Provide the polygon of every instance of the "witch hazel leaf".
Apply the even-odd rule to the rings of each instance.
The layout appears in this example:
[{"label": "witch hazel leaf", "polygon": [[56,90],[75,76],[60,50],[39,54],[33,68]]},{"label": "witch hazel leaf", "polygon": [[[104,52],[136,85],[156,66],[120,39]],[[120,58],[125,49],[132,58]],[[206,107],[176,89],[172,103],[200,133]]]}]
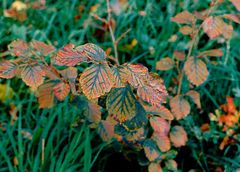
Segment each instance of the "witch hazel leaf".
[{"label": "witch hazel leaf", "polygon": [[35,40],[33,40],[30,44],[32,47],[34,49],[41,54],[41,55],[46,56],[54,51],[55,51],[55,47],[51,45],[46,44],[46,43]]},{"label": "witch hazel leaf", "polygon": [[106,58],[106,56],[105,51],[98,46],[94,44],[90,43],[86,43],[88,44],[84,44],[82,47],[84,51],[90,60],[91,59],[93,61],[95,61],[100,62],[105,60]]},{"label": "witch hazel leaf", "polygon": [[80,77],[80,79],[79,81],[83,92],[89,100],[90,99],[94,99],[99,97],[105,95],[105,93],[109,92],[113,85],[113,77],[112,72],[110,68],[107,63],[102,63],[104,64],[93,64],[88,68],[84,70]]},{"label": "witch hazel leaf", "polygon": [[185,146],[188,139],[187,134],[183,127],[181,126],[174,126],[171,130],[170,135],[170,139],[174,146],[177,147]]},{"label": "witch hazel leaf", "polygon": [[140,64],[127,64],[123,65],[120,72],[122,77],[124,81],[125,80],[131,85],[136,88],[140,87],[145,85],[145,80],[147,79],[148,75],[148,69],[144,66]]},{"label": "witch hazel leaf", "polygon": [[83,49],[81,46],[77,47],[75,47],[75,45],[70,43],[66,45],[58,51],[56,56],[55,59],[55,63],[58,65],[65,66],[63,65],[70,66],[74,66],[78,64],[79,63],[88,61],[90,60],[86,58],[86,55]]},{"label": "witch hazel leaf", "polygon": [[192,27],[188,26],[184,26],[180,28],[179,31],[181,33],[184,35],[189,35],[193,33],[194,31]]},{"label": "witch hazel leaf", "polygon": [[70,87],[69,84],[63,82],[59,82],[61,83],[56,84],[53,88],[54,95],[56,96],[58,100],[63,101],[68,95],[70,91]]},{"label": "witch hazel leaf", "polygon": [[17,65],[14,63],[10,61],[6,61],[8,60],[0,62],[0,77],[3,78],[9,79],[14,77],[16,74],[17,69]]},{"label": "witch hazel leaf", "polygon": [[163,58],[159,61],[156,63],[156,69],[159,70],[168,70],[172,69],[175,65],[175,63],[170,57],[166,57],[164,58]]},{"label": "witch hazel leaf", "polygon": [[126,141],[133,143],[140,142],[146,139],[146,135],[147,135],[146,131],[144,127],[140,128],[139,128],[133,131],[129,132],[128,133],[124,138],[128,140]]},{"label": "witch hazel leaf", "polygon": [[144,105],[144,108],[147,114],[149,114],[159,116],[164,119],[169,120],[173,120],[174,118],[174,117],[170,111],[170,110],[163,106],[159,107],[150,106],[146,105]]},{"label": "witch hazel leaf", "polygon": [[214,57],[218,57],[223,56],[223,51],[220,49],[213,49],[209,50],[201,52],[200,53],[198,56],[200,57],[209,56]]},{"label": "witch hazel leaf", "polygon": [[9,51],[16,56],[21,56],[23,57],[28,55],[29,51],[29,47],[27,43],[21,40],[16,40],[12,42],[8,45],[8,47]]},{"label": "witch hazel leaf", "polygon": [[228,39],[232,37],[232,35],[233,29],[231,25],[226,24],[220,16],[210,16],[205,19],[202,25],[202,27],[204,31],[208,36],[211,39],[213,39],[221,35],[221,34],[226,38]]},{"label": "witch hazel leaf", "polygon": [[170,130],[170,124],[164,119],[160,117],[154,116],[155,117],[151,117],[150,120],[151,127],[153,128],[154,132],[163,133],[161,134],[167,135],[168,135],[168,134]]},{"label": "witch hazel leaf", "polygon": [[160,156],[161,153],[156,145],[153,140],[148,139],[144,141],[143,145],[144,151],[146,156],[150,162],[157,160]]},{"label": "witch hazel leaf", "polygon": [[197,91],[191,90],[187,92],[186,95],[190,97],[195,104],[196,104],[199,109],[201,109],[200,95]]},{"label": "witch hazel leaf", "polygon": [[169,137],[163,133],[155,132],[154,132],[151,138],[155,141],[158,147],[162,152],[166,152],[170,150],[171,146]]},{"label": "witch hazel leaf", "polygon": [[204,81],[205,82],[209,74],[208,70],[207,69],[206,64],[201,60],[197,58],[191,57],[185,62],[184,69],[184,70],[189,81],[193,84],[197,86],[201,85]]},{"label": "witch hazel leaf", "polygon": [[148,81],[146,81],[145,86],[140,87],[137,89],[137,93],[140,98],[145,101],[149,103],[153,106],[155,106],[160,107],[162,103],[165,103],[166,99],[166,98],[168,95],[168,94],[162,79],[157,76],[157,75],[152,74],[148,76]]},{"label": "witch hazel leaf", "polygon": [[236,7],[239,12],[240,10],[240,0],[230,0],[232,4]]},{"label": "witch hazel leaf", "polygon": [[120,88],[121,87],[125,87],[126,85],[122,79],[121,72],[119,68],[115,66],[113,68],[112,66],[113,75],[113,79],[114,83],[113,87]]},{"label": "witch hazel leaf", "polygon": [[[238,14],[224,14],[223,17],[236,23],[240,24],[240,15]],[[239,2],[240,2],[240,1],[239,0]]]},{"label": "witch hazel leaf", "polygon": [[184,11],[180,13],[173,17],[172,18],[171,20],[174,22],[181,24],[190,24],[194,23],[196,19],[195,18],[193,14],[187,11]]},{"label": "witch hazel leaf", "polygon": [[162,167],[161,169],[160,163],[154,162],[153,162],[149,164],[148,168],[148,172],[162,172]]},{"label": "witch hazel leaf", "polygon": [[189,102],[182,97],[183,96],[178,95],[174,97],[170,100],[170,106],[173,114],[177,120],[179,120],[187,116],[190,112],[190,106]]},{"label": "witch hazel leaf", "polygon": [[134,117],[136,113],[136,100],[134,96],[130,87],[131,86],[125,86],[127,87],[120,88],[116,88],[112,89],[110,93],[108,95],[106,104],[109,114],[113,115],[115,120],[122,122],[123,122]]},{"label": "witch hazel leaf", "polygon": [[99,123],[98,128],[97,130],[99,134],[104,141],[109,142],[113,139],[115,135],[114,130],[114,124],[110,122],[112,121],[107,120],[103,120]]},{"label": "witch hazel leaf", "polygon": [[38,87],[37,94],[39,106],[41,108],[51,108],[54,104],[54,95],[53,91],[54,83],[48,82],[49,83],[42,84],[42,85]]},{"label": "witch hazel leaf", "polygon": [[21,73],[21,77],[22,79],[26,84],[27,85],[33,88],[36,88],[42,84],[44,80],[45,72],[42,68],[41,66],[35,65],[25,65],[25,66],[22,71]]}]

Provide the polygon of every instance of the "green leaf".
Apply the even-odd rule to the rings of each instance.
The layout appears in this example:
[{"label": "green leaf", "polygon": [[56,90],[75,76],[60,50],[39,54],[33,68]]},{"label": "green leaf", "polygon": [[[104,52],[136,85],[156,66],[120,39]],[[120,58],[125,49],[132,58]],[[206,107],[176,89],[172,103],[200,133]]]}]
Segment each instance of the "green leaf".
[{"label": "green leaf", "polygon": [[94,99],[99,97],[105,95],[105,93],[109,92],[113,85],[113,76],[110,68],[107,63],[102,63],[104,64],[94,64],[88,68],[84,70],[80,78],[80,82],[83,93],[85,94],[88,99]]},{"label": "green leaf", "polygon": [[110,115],[114,115],[113,116],[117,121],[122,122],[123,122],[134,117],[136,113],[136,100],[130,87],[131,86],[125,86],[127,87],[119,88],[115,88],[111,90],[111,91],[108,95],[106,105],[108,111]]}]

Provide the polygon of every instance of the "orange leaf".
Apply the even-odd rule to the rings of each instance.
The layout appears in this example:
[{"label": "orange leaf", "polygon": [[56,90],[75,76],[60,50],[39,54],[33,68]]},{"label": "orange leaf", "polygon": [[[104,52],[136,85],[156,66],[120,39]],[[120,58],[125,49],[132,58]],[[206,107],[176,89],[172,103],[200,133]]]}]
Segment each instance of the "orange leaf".
[{"label": "orange leaf", "polygon": [[178,147],[185,146],[188,139],[187,134],[183,127],[179,126],[174,126],[171,131],[170,134],[170,139],[172,143],[173,143],[175,147]]},{"label": "orange leaf", "polygon": [[180,51],[174,51],[174,54],[173,54],[176,59],[180,61],[183,61],[184,60],[186,55],[185,54],[184,52]]},{"label": "orange leaf", "polygon": [[201,85],[205,80],[206,82],[207,76],[208,78],[209,73],[207,69],[206,65],[202,60],[192,57],[191,57],[185,62],[184,69],[184,70],[186,74],[189,81],[193,84],[197,86]]},{"label": "orange leaf", "polygon": [[166,135],[162,133],[156,132],[154,132],[152,136],[152,139],[156,142],[158,147],[162,152],[166,152],[170,150],[171,147],[169,137]]},{"label": "orange leaf", "polygon": [[153,162],[149,164],[148,168],[148,172],[162,172],[162,169],[159,163],[158,163]]},{"label": "orange leaf", "polygon": [[55,51],[55,47],[51,45],[45,44],[44,42],[36,41],[38,40],[33,40],[31,43],[32,48],[33,48],[41,54],[41,55],[46,56],[50,53],[54,51]]},{"label": "orange leaf", "polygon": [[180,28],[179,31],[180,32],[184,35],[188,35],[192,34],[194,30],[193,29],[192,27],[188,26],[184,26]]},{"label": "orange leaf", "polygon": [[199,109],[201,109],[200,95],[197,91],[191,90],[187,92],[186,95],[190,97],[195,104],[196,104]]},{"label": "orange leaf", "polygon": [[84,70],[80,77],[79,82],[80,82],[83,93],[85,94],[88,99],[94,99],[99,97],[103,95],[105,95],[105,93],[109,92],[113,85],[113,77],[112,72],[110,68],[107,63],[102,63],[104,64],[92,64],[91,66]]},{"label": "orange leaf", "polygon": [[140,64],[126,64],[122,66],[123,68],[121,70],[121,75],[124,81],[125,80],[129,82],[132,86],[136,88],[140,86],[144,86],[145,85],[144,83],[148,75],[148,69],[144,66]]},{"label": "orange leaf", "polygon": [[[235,14],[224,14],[223,17],[227,19],[231,20],[239,24],[240,24],[240,15],[238,14],[239,15]],[[240,1],[239,0],[239,2],[240,2]]]},{"label": "orange leaf", "polygon": [[49,83],[51,82],[47,83],[46,83],[40,86],[39,87],[37,91],[38,93],[37,98],[38,96],[38,101],[40,109],[41,108],[51,108],[53,106],[54,102],[54,96],[53,91],[54,83]]},{"label": "orange leaf", "polygon": [[171,110],[169,110],[163,106],[159,107],[149,106],[145,105],[144,108],[147,113],[150,114],[159,116],[164,119],[169,120],[173,120],[174,118],[171,112],[169,111]]},{"label": "orange leaf", "polygon": [[181,119],[187,116],[190,112],[190,106],[187,100],[185,100],[182,96],[178,95],[176,96],[170,100],[170,106],[173,114],[177,120]]},{"label": "orange leaf", "polygon": [[86,58],[86,53],[84,51],[82,46],[76,47],[75,46],[75,45],[70,43],[70,44],[65,45],[62,49],[59,50],[55,58],[55,61],[57,65],[65,66],[63,65],[70,66],[74,66],[81,62],[89,61],[90,60]]},{"label": "orange leaf", "polygon": [[120,87],[124,87],[125,85],[123,80],[122,79],[121,73],[119,72],[121,72],[120,69],[114,66],[113,68],[112,66],[113,76],[114,83],[113,87],[120,88]]},{"label": "orange leaf", "polygon": [[54,95],[56,96],[58,100],[63,101],[68,95],[70,91],[70,87],[67,83],[61,82],[59,83],[58,84],[54,86],[53,91],[54,91]]},{"label": "orange leaf", "polygon": [[239,12],[240,10],[240,0],[230,0],[235,7],[236,7]]},{"label": "orange leaf", "polygon": [[94,44],[90,43],[86,43],[88,44],[85,44],[82,46],[84,51],[86,54],[87,58],[88,58],[93,61],[99,61],[97,62],[103,61],[107,58],[106,57],[105,51],[98,46]]},{"label": "orange leaf", "polygon": [[223,21],[221,17],[217,16],[215,17],[211,16],[207,18],[206,18],[203,23],[202,26],[204,31],[209,37],[211,39],[215,38],[222,34],[223,34],[224,37],[228,39],[229,38],[231,38],[233,30],[232,26],[227,24]]},{"label": "orange leaf", "polygon": [[97,124],[101,121],[101,106],[100,106],[97,104],[90,102],[88,102],[88,106],[87,113],[85,115],[90,122]]},{"label": "orange leaf", "polygon": [[69,82],[71,90],[73,94],[76,93],[76,82],[75,84],[77,76],[78,75],[77,68],[72,67],[68,67],[68,68],[61,71],[60,72],[63,77]]},{"label": "orange leaf", "polygon": [[168,70],[173,68],[175,64],[175,63],[171,58],[167,57],[163,58],[159,61],[156,63],[156,69],[159,70]]},{"label": "orange leaf", "polygon": [[170,124],[164,119],[159,117],[153,116],[155,117],[151,117],[150,119],[150,123],[155,133],[156,132],[157,132],[167,136],[169,132],[170,128]]},{"label": "orange leaf", "polygon": [[29,47],[27,43],[21,40],[16,40],[12,42],[8,45],[8,47],[9,51],[15,55],[16,56],[23,56],[21,57],[27,56],[27,55],[29,52]]},{"label": "orange leaf", "polygon": [[8,78],[6,79],[12,78],[16,75],[17,67],[18,66],[14,63],[10,61],[6,61],[8,60],[0,62],[0,77],[3,78]]},{"label": "orange leaf", "polygon": [[216,57],[223,56],[223,51],[220,49],[214,49],[210,50],[204,51],[199,54],[199,57],[206,56]]},{"label": "orange leaf", "polygon": [[114,123],[112,121],[108,120],[103,120],[99,123],[98,128],[98,132],[101,137],[104,141],[109,142],[113,139],[115,135],[114,130]]},{"label": "orange leaf", "polygon": [[21,77],[24,82],[29,86],[35,88],[36,88],[42,84],[44,80],[45,73],[41,66],[33,65],[26,65],[22,71],[21,73]]},{"label": "orange leaf", "polygon": [[174,22],[182,24],[191,24],[195,22],[195,18],[193,14],[187,11],[184,11],[178,14],[174,17],[173,16],[171,20]]}]

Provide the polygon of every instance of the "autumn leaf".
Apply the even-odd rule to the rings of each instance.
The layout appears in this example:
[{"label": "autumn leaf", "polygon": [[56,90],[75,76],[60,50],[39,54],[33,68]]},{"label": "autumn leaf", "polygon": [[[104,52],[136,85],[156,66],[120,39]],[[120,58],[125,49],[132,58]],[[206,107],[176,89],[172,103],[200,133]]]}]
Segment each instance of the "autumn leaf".
[{"label": "autumn leaf", "polygon": [[177,171],[177,162],[176,161],[171,159],[172,160],[169,160],[165,161],[165,167],[169,170],[173,171]]},{"label": "autumn leaf", "polygon": [[30,45],[31,45],[33,49],[34,49],[41,54],[41,55],[46,56],[52,52],[55,51],[55,47],[51,45],[45,44],[44,42],[36,41],[38,40],[34,40],[32,41],[31,41]]},{"label": "autumn leaf", "polygon": [[26,84],[27,85],[31,87],[36,88],[42,84],[44,80],[45,72],[42,68],[41,66],[35,65],[25,65],[25,66],[22,71],[21,73],[21,77],[22,79]]},{"label": "autumn leaf", "polygon": [[53,106],[54,102],[54,97],[53,88],[55,84],[51,82],[47,82],[49,83],[46,83],[38,87],[37,94],[39,106],[41,108],[51,108]]},{"label": "autumn leaf", "polygon": [[98,128],[97,130],[102,139],[106,142],[110,142],[114,137],[115,136],[114,129],[114,123],[112,121],[108,120],[103,120],[99,123]]},{"label": "autumn leaf", "polygon": [[94,44],[90,43],[86,43],[88,44],[84,44],[82,47],[87,57],[93,61],[95,61],[100,62],[105,60],[106,58],[106,56],[105,51],[98,46]]},{"label": "autumn leaf", "polygon": [[166,57],[164,58],[163,58],[159,61],[156,63],[156,69],[159,70],[168,70],[172,69],[175,65],[175,63],[170,57]]},{"label": "autumn leaf", "polygon": [[170,128],[170,124],[164,119],[160,117],[154,116],[155,117],[151,117],[150,120],[151,127],[153,128],[154,132],[157,132],[167,136],[169,132]]},{"label": "autumn leaf", "polygon": [[171,20],[174,22],[181,24],[190,24],[194,23],[196,19],[195,18],[193,14],[187,11],[184,11],[180,13],[173,17],[172,18]]},{"label": "autumn leaf", "polygon": [[[238,14],[224,14],[223,17],[227,19],[237,23],[240,24],[240,15]],[[240,1],[239,2],[240,4]]]},{"label": "autumn leaf", "polygon": [[180,51],[176,50],[176,52],[175,50],[173,54],[174,56],[177,60],[181,61],[185,60],[185,56],[186,56],[184,52],[182,51]]},{"label": "autumn leaf", "polygon": [[199,109],[201,109],[200,95],[197,91],[191,90],[187,92],[186,95],[190,97],[195,104],[196,104]]},{"label": "autumn leaf", "polygon": [[144,151],[146,156],[150,162],[157,160],[160,156],[160,152],[158,148],[154,142],[154,141],[150,139],[146,139],[148,140],[145,140],[143,145]]},{"label": "autumn leaf", "polygon": [[9,79],[14,77],[16,74],[17,69],[17,65],[13,62],[5,60],[5,61],[0,62],[0,77],[3,78]]},{"label": "autumn leaf", "polygon": [[235,7],[236,7],[239,12],[240,10],[240,0],[230,0]]},{"label": "autumn leaf", "polygon": [[145,128],[144,127],[140,127],[142,128],[139,128],[133,131],[129,132],[128,133],[124,138],[129,142],[134,143],[140,142],[145,140],[146,138],[147,133]]},{"label": "autumn leaf", "polygon": [[112,72],[110,68],[107,63],[103,63],[105,64],[92,64],[91,66],[84,70],[80,77],[80,79],[79,81],[83,92],[89,100],[90,99],[94,99],[99,97],[105,95],[105,93],[109,92],[113,85],[113,77]]},{"label": "autumn leaf", "polygon": [[220,49],[214,49],[210,50],[204,51],[198,54],[200,55],[197,56],[201,57],[208,56],[214,57],[218,57],[223,56],[223,51]]},{"label": "autumn leaf", "polygon": [[155,132],[154,132],[151,138],[155,141],[158,147],[162,152],[166,152],[170,150],[171,146],[169,137],[163,133]]},{"label": "autumn leaf", "polygon": [[193,84],[197,86],[201,85],[205,80],[206,82],[207,76],[208,78],[209,73],[207,69],[206,64],[201,60],[194,57],[190,57],[190,59],[189,57],[185,63],[184,68],[184,70],[185,72],[189,81]]},{"label": "autumn leaf", "polygon": [[126,83],[125,85],[124,82],[122,79],[121,72],[119,68],[115,66],[113,68],[112,66],[113,75],[113,79],[114,83],[113,87],[120,88],[121,87],[125,87]]},{"label": "autumn leaf", "polygon": [[123,65],[120,72],[122,77],[124,81],[125,80],[131,85],[136,88],[140,87],[145,85],[145,81],[148,76],[148,69],[144,66],[140,64],[127,64]]},{"label": "autumn leaf", "polygon": [[177,147],[185,146],[188,139],[187,134],[183,127],[179,126],[174,126],[171,130],[170,135],[170,139],[174,146]]},{"label": "autumn leaf", "polygon": [[194,31],[192,27],[188,26],[184,26],[180,28],[179,31],[180,32],[184,35],[189,35],[193,33]]},{"label": "autumn leaf", "polygon": [[213,39],[223,34],[224,37],[228,39],[231,38],[233,30],[232,26],[225,23],[221,17],[217,16],[216,17],[210,16],[205,19],[202,25],[204,32],[208,35],[210,39]]},{"label": "autumn leaf", "polygon": [[64,78],[65,79],[68,81],[72,92],[74,95],[76,92],[76,79],[78,74],[77,69],[78,68],[73,67],[69,67],[63,70],[59,71]]},{"label": "autumn leaf", "polygon": [[8,101],[6,100],[11,100],[13,96],[14,92],[13,90],[9,85],[5,84],[0,84],[0,101],[4,103]]},{"label": "autumn leaf", "polygon": [[177,120],[179,120],[187,116],[190,112],[190,105],[187,100],[185,100],[182,96],[178,95],[174,97],[170,100],[170,106],[173,114]]},{"label": "autumn leaf", "polygon": [[20,56],[26,58],[27,55],[28,57],[29,51],[29,47],[27,43],[21,40],[16,40],[12,42],[8,45],[8,49],[13,55],[18,56]]},{"label": "autumn leaf", "polygon": [[75,46],[75,45],[70,43],[66,45],[58,51],[56,56],[55,59],[55,63],[58,65],[65,66],[63,65],[69,66],[73,66],[77,65],[77,64],[82,62],[89,61],[89,59],[87,59],[86,54],[84,51],[82,46],[76,47]]},{"label": "autumn leaf", "polygon": [[162,172],[162,167],[161,169],[160,163],[153,162],[149,164],[148,167],[148,172]]},{"label": "autumn leaf", "polygon": [[54,95],[56,96],[58,100],[63,101],[68,95],[70,91],[70,87],[69,84],[63,82],[59,82],[61,83],[56,84],[53,88]]},{"label": "autumn leaf", "polygon": [[158,107],[151,106],[145,105],[144,108],[145,109],[147,114],[151,114],[154,115],[159,116],[164,119],[169,120],[173,120],[174,118],[171,112],[165,107],[164,106]]},{"label": "autumn leaf", "polygon": [[168,94],[162,79],[157,75],[151,74],[153,75],[149,75],[148,81],[146,82],[144,86],[138,88],[137,91],[138,96],[143,100],[149,103],[153,106],[155,106],[159,107],[163,104],[161,103],[165,103],[166,99],[166,98],[168,95]]},{"label": "autumn leaf", "polygon": [[125,86],[127,87],[120,88],[116,88],[112,89],[107,98],[106,106],[110,115],[111,113],[117,121],[123,122],[134,117],[136,113],[136,101],[130,86]]}]

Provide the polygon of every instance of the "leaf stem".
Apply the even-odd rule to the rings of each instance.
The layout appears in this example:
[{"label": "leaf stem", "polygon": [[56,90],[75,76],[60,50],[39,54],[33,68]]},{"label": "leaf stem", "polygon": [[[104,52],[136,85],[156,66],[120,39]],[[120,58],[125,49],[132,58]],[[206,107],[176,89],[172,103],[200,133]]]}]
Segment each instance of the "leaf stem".
[{"label": "leaf stem", "polygon": [[115,57],[116,61],[115,59],[117,65],[119,65],[118,52],[117,43],[118,43],[115,38],[113,30],[111,24],[111,12],[109,0],[106,0],[107,6],[108,17],[107,22],[108,20],[108,26],[110,33],[113,45]]}]

